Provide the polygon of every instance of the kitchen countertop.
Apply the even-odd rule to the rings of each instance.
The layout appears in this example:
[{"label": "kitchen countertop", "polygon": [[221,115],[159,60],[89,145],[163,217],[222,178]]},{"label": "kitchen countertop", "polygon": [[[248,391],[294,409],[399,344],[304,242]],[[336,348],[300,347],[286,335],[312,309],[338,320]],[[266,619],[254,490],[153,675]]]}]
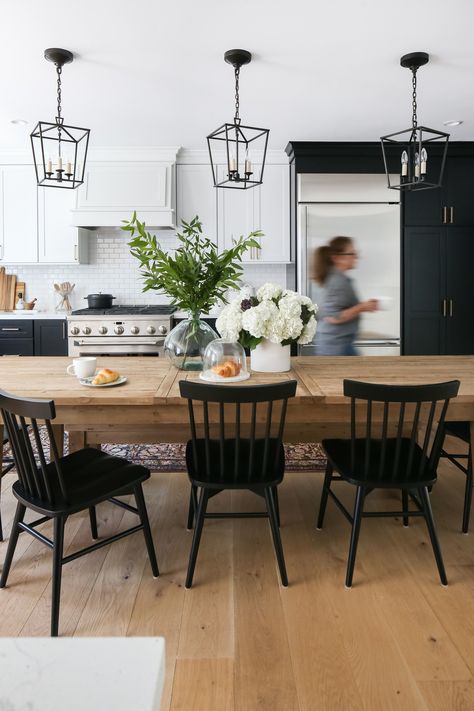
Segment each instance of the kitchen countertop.
[{"label": "kitchen countertop", "polygon": [[68,316],[67,312],[49,311],[43,311],[33,309],[33,310],[4,311],[0,311],[0,320],[8,320],[23,319],[27,320],[31,319],[35,320],[40,319],[56,319],[63,320]]}]

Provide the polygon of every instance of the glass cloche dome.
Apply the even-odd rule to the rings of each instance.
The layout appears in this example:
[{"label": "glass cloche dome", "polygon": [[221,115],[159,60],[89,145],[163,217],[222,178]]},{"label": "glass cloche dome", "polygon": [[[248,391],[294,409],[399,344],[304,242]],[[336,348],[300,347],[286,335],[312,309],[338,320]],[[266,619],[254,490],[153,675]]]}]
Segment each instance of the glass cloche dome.
[{"label": "glass cloche dome", "polygon": [[230,382],[244,380],[251,376],[247,368],[247,363],[244,349],[239,343],[227,341],[219,338],[212,341],[208,344],[204,352],[203,359],[203,370],[199,378],[211,382]]}]

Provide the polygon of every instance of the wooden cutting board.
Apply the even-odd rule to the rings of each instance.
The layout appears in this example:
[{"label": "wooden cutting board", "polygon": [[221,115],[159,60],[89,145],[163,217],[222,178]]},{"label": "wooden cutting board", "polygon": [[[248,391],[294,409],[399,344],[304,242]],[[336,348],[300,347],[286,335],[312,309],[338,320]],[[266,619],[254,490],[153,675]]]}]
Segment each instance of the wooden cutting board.
[{"label": "wooden cutting board", "polygon": [[7,278],[5,274],[5,268],[0,266],[0,310],[6,310],[6,304],[5,306],[6,298]]},{"label": "wooden cutting board", "polygon": [[16,283],[17,279],[16,275],[7,275],[7,288],[6,307],[9,311],[14,309],[15,301]]}]

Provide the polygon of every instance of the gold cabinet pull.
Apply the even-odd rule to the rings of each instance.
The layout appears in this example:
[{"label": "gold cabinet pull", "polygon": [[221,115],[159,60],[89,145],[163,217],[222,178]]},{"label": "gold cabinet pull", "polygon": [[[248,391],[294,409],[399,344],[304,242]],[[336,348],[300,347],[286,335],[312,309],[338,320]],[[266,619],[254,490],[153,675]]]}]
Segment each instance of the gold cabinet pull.
[{"label": "gold cabinet pull", "polygon": [[453,224],[454,222],[454,208],[452,205],[450,208],[450,224]]},{"label": "gold cabinet pull", "polygon": [[447,316],[447,300],[445,297],[443,300],[442,311],[443,318]]},{"label": "gold cabinet pull", "polygon": [[453,300],[451,299],[449,299],[449,316],[452,317],[453,315]]},{"label": "gold cabinet pull", "polygon": [[448,207],[444,206],[442,208],[442,224],[447,224],[447,208]]}]

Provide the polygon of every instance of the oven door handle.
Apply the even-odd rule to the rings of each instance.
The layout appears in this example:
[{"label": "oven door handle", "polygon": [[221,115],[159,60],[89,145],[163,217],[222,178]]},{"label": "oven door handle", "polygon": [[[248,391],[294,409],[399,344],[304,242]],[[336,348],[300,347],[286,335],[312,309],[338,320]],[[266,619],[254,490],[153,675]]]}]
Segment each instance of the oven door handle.
[{"label": "oven door handle", "polygon": [[121,345],[126,346],[139,345],[162,346],[164,342],[165,338],[156,339],[134,338],[130,340],[119,338],[104,338],[97,338],[99,339],[91,338],[78,340],[74,339],[74,346],[94,346]]}]

